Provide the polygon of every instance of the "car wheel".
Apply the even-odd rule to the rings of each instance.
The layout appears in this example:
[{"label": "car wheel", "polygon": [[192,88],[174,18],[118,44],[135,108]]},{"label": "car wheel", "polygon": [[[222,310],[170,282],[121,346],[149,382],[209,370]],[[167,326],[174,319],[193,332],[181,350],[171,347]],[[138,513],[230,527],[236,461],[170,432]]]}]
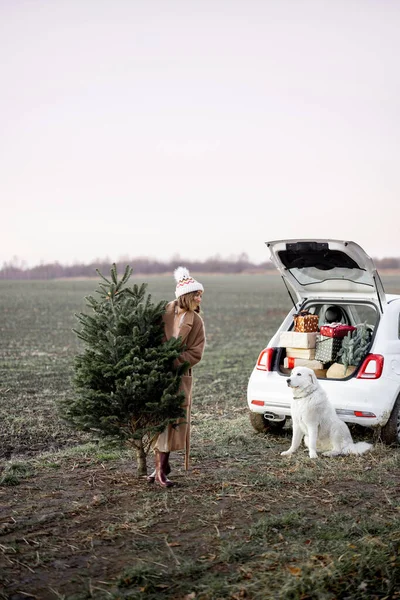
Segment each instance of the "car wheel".
[{"label": "car wheel", "polygon": [[383,442],[388,445],[393,444],[400,445],[400,395],[396,401],[393,408],[389,419],[386,424],[381,430],[380,436]]},{"label": "car wheel", "polygon": [[253,412],[249,412],[250,422],[254,429],[258,432],[265,432],[263,433],[269,432],[273,433],[274,432],[278,432],[282,430],[286,422],[286,418],[281,421],[270,421],[264,418],[263,414]]}]

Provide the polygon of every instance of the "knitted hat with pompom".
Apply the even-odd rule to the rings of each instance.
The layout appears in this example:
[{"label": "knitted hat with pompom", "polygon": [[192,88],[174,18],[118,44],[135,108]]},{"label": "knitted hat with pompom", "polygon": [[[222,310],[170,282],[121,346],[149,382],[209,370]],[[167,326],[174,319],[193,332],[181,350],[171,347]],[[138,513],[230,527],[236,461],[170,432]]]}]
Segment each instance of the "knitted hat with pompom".
[{"label": "knitted hat with pompom", "polygon": [[203,285],[191,277],[187,268],[183,267],[178,267],[174,272],[174,277],[177,283],[175,294],[176,298],[188,293],[198,291],[204,291]]}]

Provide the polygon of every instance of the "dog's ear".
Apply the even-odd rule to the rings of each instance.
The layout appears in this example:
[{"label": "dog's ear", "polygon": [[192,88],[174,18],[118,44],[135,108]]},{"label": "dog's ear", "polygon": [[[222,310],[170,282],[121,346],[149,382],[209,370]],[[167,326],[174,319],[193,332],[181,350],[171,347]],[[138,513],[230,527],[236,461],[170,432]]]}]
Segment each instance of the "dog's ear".
[{"label": "dog's ear", "polygon": [[317,385],[317,379],[314,371],[311,371],[313,372],[309,374],[310,379],[312,384]]}]

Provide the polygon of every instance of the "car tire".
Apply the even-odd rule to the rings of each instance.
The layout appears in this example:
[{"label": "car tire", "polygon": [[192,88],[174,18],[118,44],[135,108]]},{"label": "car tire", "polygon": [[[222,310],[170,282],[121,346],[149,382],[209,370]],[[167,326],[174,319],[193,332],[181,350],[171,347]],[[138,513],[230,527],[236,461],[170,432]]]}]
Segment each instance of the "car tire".
[{"label": "car tire", "polygon": [[286,418],[281,421],[270,421],[264,418],[263,414],[252,412],[250,410],[249,416],[251,425],[257,432],[262,433],[273,432],[277,433],[282,430],[286,422]]},{"label": "car tire", "polygon": [[390,416],[385,426],[381,428],[380,437],[383,442],[388,445],[400,445],[400,395],[396,401],[394,405]]}]

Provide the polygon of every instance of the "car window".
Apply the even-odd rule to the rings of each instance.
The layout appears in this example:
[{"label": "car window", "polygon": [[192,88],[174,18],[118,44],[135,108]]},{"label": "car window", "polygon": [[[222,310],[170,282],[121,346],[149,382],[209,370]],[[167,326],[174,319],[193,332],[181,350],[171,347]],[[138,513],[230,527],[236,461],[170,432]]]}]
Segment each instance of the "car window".
[{"label": "car window", "polygon": [[[316,314],[319,318],[319,325],[325,323],[325,318],[326,310],[333,305],[329,304],[327,305],[323,304],[309,304],[305,306],[305,309],[309,311],[312,314]],[[344,316],[345,321],[343,322],[347,322],[347,320],[345,314],[345,312],[342,308],[341,311]]]},{"label": "car window", "polygon": [[375,327],[377,320],[377,313],[375,309],[371,306],[367,305],[352,305],[352,309],[353,317],[356,323],[366,323],[372,327]]},{"label": "car window", "polygon": [[[340,308],[342,315],[340,322],[347,324],[354,325],[365,323],[371,327],[375,327],[378,320],[378,316],[374,307],[370,305],[352,304],[346,305],[340,304]],[[310,312],[319,316],[319,325],[325,323],[325,314],[328,309],[334,305],[330,304],[318,304],[312,305],[310,304],[305,307]],[[400,317],[399,319],[399,338],[400,336]]]}]

